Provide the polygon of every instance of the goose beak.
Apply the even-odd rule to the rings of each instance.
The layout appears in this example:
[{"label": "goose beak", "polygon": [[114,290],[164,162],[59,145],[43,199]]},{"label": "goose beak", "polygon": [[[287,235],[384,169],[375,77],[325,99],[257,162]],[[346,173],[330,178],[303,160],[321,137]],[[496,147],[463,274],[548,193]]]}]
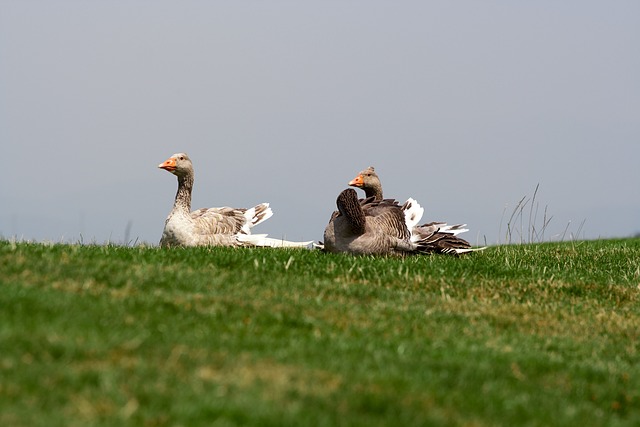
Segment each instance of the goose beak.
[{"label": "goose beak", "polygon": [[359,175],[349,182],[349,186],[360,187],[361,187],[364,185],[364,181],[362,176],[360,173]]},{"label": "goose beak", "polygon": [[170,158],[165,161],[166,162],[161,163],[158,167],[172,173],[176,170],[176,159],[174,158]]}]

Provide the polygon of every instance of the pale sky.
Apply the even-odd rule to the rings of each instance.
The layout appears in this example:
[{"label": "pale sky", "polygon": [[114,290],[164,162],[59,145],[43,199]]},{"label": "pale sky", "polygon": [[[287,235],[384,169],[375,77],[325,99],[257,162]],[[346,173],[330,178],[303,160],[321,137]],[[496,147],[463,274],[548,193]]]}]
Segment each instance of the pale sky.
[{"label": "pale sky", "polygon": [[[544,239],[626,237],[640,233],[640,2],[636,1],[316,1],[74,1],[0,0],[0,141],[4,155],[0,191],[0,237],[42,241],[117,243],[127,240],[157,244],[176,192],[176,178],[156,166],[175,152],[187,152],[194,162],[196,177],[192,207],[247,207],[269,201],[275,215],[252,231],[290,240],[320,240],[338,195],[357,172],[372,164],[377,169],[388,197],[417,199],[425,208],[424,219],[469,224],[465,237],[474,244],[505,242],[507,219],[522,196],[532,197],[537,184],[537,227],[542,227],[544,209],[551,218]],[[528,233],[529,205],[518,228]]]}]

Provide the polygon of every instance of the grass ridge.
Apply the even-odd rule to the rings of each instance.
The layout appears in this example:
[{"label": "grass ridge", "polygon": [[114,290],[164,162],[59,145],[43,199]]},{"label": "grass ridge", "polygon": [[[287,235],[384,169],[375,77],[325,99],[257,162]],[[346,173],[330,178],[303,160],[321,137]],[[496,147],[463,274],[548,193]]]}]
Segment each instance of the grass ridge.
[{"label": "grass ridge", "polygon": [[0,425],[8,425],[382,425],[637,425],[640,421],[640,266],[640,238],[499,246],[463,257],[428,256],[399,259],[326,254],[315,251],[250,248],[195,248],[166,250],[154,247],[42,244],[0,241]]}]

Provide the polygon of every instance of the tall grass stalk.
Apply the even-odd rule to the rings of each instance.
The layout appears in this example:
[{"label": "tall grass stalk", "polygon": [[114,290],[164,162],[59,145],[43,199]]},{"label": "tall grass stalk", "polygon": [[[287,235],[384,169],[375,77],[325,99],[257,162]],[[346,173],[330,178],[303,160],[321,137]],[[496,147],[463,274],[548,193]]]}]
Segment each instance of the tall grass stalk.
[{"label": "tall grass stalk", "polygon": [[[506,225],[506,230],[503,242],[501,237],[498,243],[507,244],[519,244],[542,243],[547,241],[546,233],[553,218],[548,211],[548,205],[545,205],[540,225],[538,222],[538,218],[540,206],[537,198],[540,185],[539,182],[536,186],[532,197],[524,196],[520,199],[512,210]],[[570,240],[579,239],[586,219],[580,223],[576,233],[570,233],[568,228],[572,225],[570,220],[563,230],[563,232],[554,237],[559,237],[560,241],[565,241],[568,233]],[[505,205],[500,223],[499,231],[499,235],[502,236],[502,228],[507,208]],[[549,241],[558,240],[553,237]]]}]

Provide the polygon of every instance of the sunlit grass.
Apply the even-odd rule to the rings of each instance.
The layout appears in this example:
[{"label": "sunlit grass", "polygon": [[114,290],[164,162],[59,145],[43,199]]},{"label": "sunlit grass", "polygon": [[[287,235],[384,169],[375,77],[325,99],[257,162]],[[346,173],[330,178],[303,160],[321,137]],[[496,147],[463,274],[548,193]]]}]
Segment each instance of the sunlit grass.
[{"label": "sunlit grass", "polygon": [[139,247],[52,245],[0,242],[0,425],[227,425],[637,425],[640,421],[640,304],[640,239],[492,247],[466,257],[362,258],[300,250],[205,248],[167,250]]}]

